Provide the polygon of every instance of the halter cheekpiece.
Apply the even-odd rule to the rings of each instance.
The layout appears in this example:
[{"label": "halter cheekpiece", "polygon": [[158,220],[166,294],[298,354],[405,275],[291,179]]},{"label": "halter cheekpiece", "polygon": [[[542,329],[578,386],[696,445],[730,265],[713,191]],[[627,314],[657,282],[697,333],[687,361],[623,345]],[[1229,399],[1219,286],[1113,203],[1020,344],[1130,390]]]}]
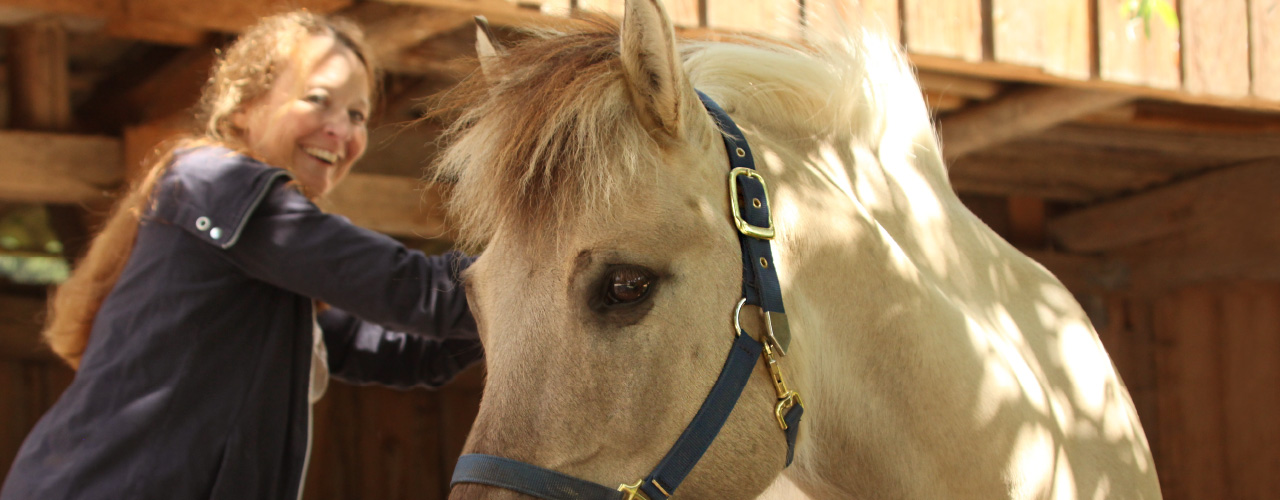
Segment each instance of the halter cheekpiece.
[{"label": "halter cheekpiece", "polygon": [[[741,247],[743,274],[743,297],[734,312],[735,336],[729,355],[716,382],[693,419],[666,455],[647,477],[633,484],[623,484],[615,489],[515,460],[484,454],[464,454],[457,463],[451,483],[476,483],[503,488],[547,500],[595,499],[606,500],[664,500],[671,496],[711,445],[736,404],[750,376],[757,357],[762,356],[770,374],[778,400],[774,412],[787,441],[786,465],[790,465],[803,408],[800,394],[787,388],[778,365],[778,356],[784,356],[791,341],[770,242],[777,233],[771,215],[767,186],[762,176],[755,170],[753,156],[742,132],[724,110],[701,91],[696,91],[705,108],[719,124],[730,162],[729,187],[731,207]],[[766,328],[764,342],[756,341],[740,327],[738,316],[744,304],[761,307]]]}]

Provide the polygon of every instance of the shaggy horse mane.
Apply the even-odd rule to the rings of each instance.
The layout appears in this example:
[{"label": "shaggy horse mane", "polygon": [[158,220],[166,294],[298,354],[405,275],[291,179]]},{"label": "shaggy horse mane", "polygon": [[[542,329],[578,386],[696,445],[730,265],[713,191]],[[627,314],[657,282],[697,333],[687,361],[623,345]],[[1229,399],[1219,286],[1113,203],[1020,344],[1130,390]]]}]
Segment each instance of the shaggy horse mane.
[{"label": "shaggy horse mane", "polygon": [[[574,217],[585,212],[609,213],[611,200],[660,157],[661,145],[645,128],[633,109],[620,57],[620,27],[617,21],[603,16],[589,16],[573,30],[535,30],[436,100],[435,117],[457,117],[441,136],[444,147],[433,168],[435,180],[453,184],[448,209],[455,226],[462,228],[459,243],[474,250],[483,247],[493,234],[505,227],[513,231],[552,234]],[[777,139],[842,135],[849,139],[872,139],[884,130],[883,113],[876,113],[877,89],[894,82],[872,84],[866,74],[868,52],[860,32],[835,42],[791,42],[754,36],[724,37],[717,41],[680,38],[681,58],[690,84],[718,101],[745,130],[766,133]],[[897,49],[887,47],[890,61],[914,88],[914,80]]]}]

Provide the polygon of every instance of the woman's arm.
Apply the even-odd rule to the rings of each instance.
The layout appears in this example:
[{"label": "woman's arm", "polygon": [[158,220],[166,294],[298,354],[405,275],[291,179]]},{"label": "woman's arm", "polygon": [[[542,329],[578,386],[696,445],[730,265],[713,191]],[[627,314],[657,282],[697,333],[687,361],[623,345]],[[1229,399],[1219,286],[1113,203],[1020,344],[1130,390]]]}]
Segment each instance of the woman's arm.
[{"label": "woman's arm", "polygon": [[418,384],[436,388],[446,383],[462,370],[483,357],[483,350],[477,339],[449,338],[441,339],[387,330],[377,325],[363,321],[339,309],[330,308],[317,316],[317,321],[324,334],[330,371],[336,378],[355,383],[376,383],[405,389]]},{"label": "woman's arm", "polygon": [[476,328],[458,275],[472,260],[456,254],[429,257],[415,250],[410,250],[387,236],[355,226],[342,217],[324,213],[291,186],[280,183],[274,186],[246,222],[238,241],[226,251],[227,258],[249,275],[285,289],[326,302],[359,318],[394,331],[425,335],[435,338],[476,339]]}]

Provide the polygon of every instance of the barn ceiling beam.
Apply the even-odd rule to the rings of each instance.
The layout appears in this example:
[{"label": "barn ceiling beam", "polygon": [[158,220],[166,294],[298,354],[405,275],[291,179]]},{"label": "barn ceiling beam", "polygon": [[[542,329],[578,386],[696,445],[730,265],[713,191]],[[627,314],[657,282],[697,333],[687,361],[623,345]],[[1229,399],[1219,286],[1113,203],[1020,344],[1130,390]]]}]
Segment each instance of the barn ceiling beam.
[{"label": "barn ceiling beam", "polygon": [[1217,279],[1280,280],[1280,260],[1274,257],[1280,246],[1280,200],[1280,160],[1274,158],[1216,170],[1194,178],[1127,198],[1094,206],[1048,221],[1049,235],[1068,251],[1076,253],[1101,253],[1126,261],[1132,270],[1132,282],[1148,287],[1171,286]]},{"label": "barn ceiling beam", "polygon": [[110,199],[112,190],[118,187],[123,179],[121,164],[121,148],[119,140],[111,137],[20,131],[0,131],[0,170],[0,200],[41,203],[84,204],[95,203]]},{"label": "barn ceiling beam", "polygon": [[[124,178],[123,154],[121,140],[109,137],[10,131],[2,131],[0,135],[0,169],[0,199],[11,201],[74,204],[100,203],[111,200]],[[446,232],[443,215],[436,208],[440,203],[440,197],[433,187],[424,187],[417,178],[354,173],[331,195],[334,211],[347,217],[357,224],[392,235],[423,238],[441,238]]]},{"label": "barn ceiling beam", "polygon": [[975,105],[945,117],[938,128],[945,158],[951,160],[1023,137],[1032,135],[1067,121],[1124,103],[1132,99],[1130,95],[1066,88],[1034,87],[1011,91],[993,101]]}]

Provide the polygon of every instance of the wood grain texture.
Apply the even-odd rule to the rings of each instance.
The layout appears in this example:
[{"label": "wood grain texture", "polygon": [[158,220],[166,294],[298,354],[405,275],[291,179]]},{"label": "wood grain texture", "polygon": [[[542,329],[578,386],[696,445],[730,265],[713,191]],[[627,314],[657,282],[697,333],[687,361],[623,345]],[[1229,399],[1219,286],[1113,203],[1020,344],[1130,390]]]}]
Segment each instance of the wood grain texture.
[{"label": "wood grain texture", "polygon": [[1193,93],[1240,97],[1248,95],[1250,91],[1250,59],[1248,6],[1246,0],[1181,0],[1183,71],[1183,84],[1186,91]]},{"label": "wood grain texture", "polygon": [[1280,101],[1280,0],[1249,0],[1249,7],[1251,64],[1252,74],[1251,90],[1253,95],[1272,100]]},{"label": "wood grain texture", "polygon": [[982,0],[903,0],[903,22],[906,48],[913,53],[928,54],[970,61],[981,61],[984,56],[983,43]]},{"label": "wood grain texture", "polygon": [[1047,33],[1044,28],[1049,25],[1046,18],[1048,5],[1044,2],[1031,2],[1019,0],[990,0],[994,59],[1000,62],[1036,67],[1043,67],[1046,56]]},{"label": "wood grain texture", "polygon": [[1010,92],[992,101],[981,103],[947,117],[937,128],[943,144],[943,153],[946,158],[953,159],[1003,143],[1040,132],[1058,124],[1086,114],[1118,105],[1131,100],[1129,95],[1062,88],[1029,88]]},{"label": "wood grain texture", "polygon": [[[678,27],[689,28],[702,26],[699,13],[701,8],[700,0],[671,0],[661,2],[673,24]],[[578,0],[577,5],[579,9],[603,12],[621,18],[623,14],[625,0]]]},{"label": "wood grain texture", "polygon": [[1096,27],[1092,0],[1043,0],[1043,11],[1043,68],[1047,73],[1074,79],[1085,80],[1095,76],[1094,64],[1097,54],[1095,43]]},{"label": "wood grain texture", "polygon": [[793,0],[761,0],[750,2],[744,2],[737,0],[705,0],[707,17],[706,24],[709,28],[728,31],[743,31],[761,33],[784,38],[797,38],[801,33],[801,25],[799,5]]},{"label": "wood grain texture", "polygon": [[1157,18],[1153,18],[1150,23],[1150,37],[1146,33],[1142,20],[1130,20],[1121,13],[1121,3],[1110,0],[1096,0],[1100,76],[1103,80],[1168,89],[1181,89],[1180,35],[1177,29],[1166,25]]},{"label": "wood grain texture", "polygon": [[28,132],[0,131],[0,151],[6,151],[0,158],[0,200],[74,204],[100,201],[109,198],[111,191],[123,181],[122,152],[120,140],[110,137]]}]

